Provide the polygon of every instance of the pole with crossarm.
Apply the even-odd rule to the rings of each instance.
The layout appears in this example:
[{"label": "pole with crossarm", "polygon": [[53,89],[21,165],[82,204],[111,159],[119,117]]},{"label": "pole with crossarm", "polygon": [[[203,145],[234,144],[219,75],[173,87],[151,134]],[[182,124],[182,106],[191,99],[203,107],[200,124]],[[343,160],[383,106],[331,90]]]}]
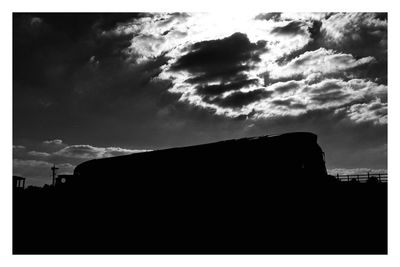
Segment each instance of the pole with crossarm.
[{"label": "pole with crossarm", "polygon": [[56,172],[59,168],[56,167],[54,163],[52,169],[51,167],[52,173],[52,184],[54,187],[55,183]]}]

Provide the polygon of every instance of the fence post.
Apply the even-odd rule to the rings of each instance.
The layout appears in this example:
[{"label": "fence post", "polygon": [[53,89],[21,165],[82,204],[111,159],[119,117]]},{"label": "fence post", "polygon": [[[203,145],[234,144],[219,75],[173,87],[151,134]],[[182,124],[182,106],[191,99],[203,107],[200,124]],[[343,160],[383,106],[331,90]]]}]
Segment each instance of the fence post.
[{"label": "fence post", "polygon": [[347,181],[350,181],[350,175],[347,175]]},{"label": "fence post", "polygon": [[340,181],[340,180],[338,172],[336,176],[338,178],[336,179]]},{"label": "fence post", "polygon": [[357,175],[357,180],[359,183],[359,175]]},{"label": "fence post", "polygon": [[381,182],[381,174],[378,174],[378,181]]}]

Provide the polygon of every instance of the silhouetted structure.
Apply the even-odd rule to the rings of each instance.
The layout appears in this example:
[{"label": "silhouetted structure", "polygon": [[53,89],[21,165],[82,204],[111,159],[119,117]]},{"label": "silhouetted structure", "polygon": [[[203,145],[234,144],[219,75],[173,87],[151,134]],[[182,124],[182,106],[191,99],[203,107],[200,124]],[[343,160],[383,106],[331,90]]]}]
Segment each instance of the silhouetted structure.
[{"label": "silhouetted structure", "polygon": [[21,177],[17,176],[13,176],[13,187],[16,189],[24,189],[25,187],[25,182],[26,178]]},{"label": "silhouetted structure", "polygon": [[60,176],[59,174],[55,180],[55,185],[57,188],[60,187],[66,187],[70,186],[71,183],[74,183],[74,179],[75,177],[74,175],[60,174]]},{"label": "silhouetted structure", "polygon": [[370,182],[376,180],[378,181],[375,181],[381,183],[386,183],[388,178],[388,177],[387,173],[378,173],[372,174],[369,173],[365,174],[349,174],[341,175],[337,174],[336,176],[331,176],[333,177],[339,181],[346,182],[354,181],[359,182],[365,183],[366,182]]},{"label": "silhouetted structure", "polygon": [[[75,168],[74,175],[78,177],[80,186],[100,189],[104,187],[108,190],[115,186],[117,190],[121,190],[121,182],[126,187],[131,186],[135,187],[148,185],[154,188],[161,184],[164,189],[173,185],[185,184],[193,186],[199,186],[203,184],[208,187],[228,186],[233,183],[244,184],[250,181],[266,184],[277,183],[318,183],[323,182],[327,175],[323,153],[317,142],[317,135],[310,133],[298,132],[272,136],[267,136],[224,141],[216,143],[187,147],[153,151],[123,156],[101,159],[90,160],[79,165]],[[120,177],[116,180],[109,177]]]},{"label": "silhouetted structure", "polygon": [[[384,183],[340,183],[332,176],[327,175],[323,152],[317,143],[317,136],[310,133],[292,133],[276,136],[268,136],[227,141],[181,148],[174,148],[84,162],[75,168],[74,176],[66,177],[66,183],[61,183],[63,176],[58,176],[56,184],[69,185],[49,187],[40,193],[33,192],[14,199],[14,229],[20,229],[25,222],[30,221],[32,231],[14,231],[14,253],[176,253],[180,254],[193,253],[221,254],[246,253],[258,254],[347,253],[379,254],[387,253],[387,189]],[[57,221],[56,225],[49,225],[48,221]]]},{"label": "silhouetted structure", "polygon": [[56,178],[56,172],[59,168],[56,167],[54,163],[52,169],[51,167],[52,173],[52,185],[55,186]]}]

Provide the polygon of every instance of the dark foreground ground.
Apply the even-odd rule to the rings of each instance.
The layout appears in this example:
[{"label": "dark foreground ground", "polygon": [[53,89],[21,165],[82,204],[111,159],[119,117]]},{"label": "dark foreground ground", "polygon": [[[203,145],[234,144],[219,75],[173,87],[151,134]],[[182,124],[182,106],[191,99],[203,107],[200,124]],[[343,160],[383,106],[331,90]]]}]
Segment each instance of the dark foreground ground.
[{"label": "dark foreground ground", "polygon": [[270,186],[249,183],[199,186],[189,188],[184,185],[175,186],[173,190],[164,190],[162,186],[148,186],[135,189],[122,187],[117,191],[100,191],[64,190],[51,188],[33,191],[14,192],[13,217],[13,254],[217,254],[387,254],[387,183],[353,183],[339,182],[316,185],[304,184],[288,185],[271,184]]}]

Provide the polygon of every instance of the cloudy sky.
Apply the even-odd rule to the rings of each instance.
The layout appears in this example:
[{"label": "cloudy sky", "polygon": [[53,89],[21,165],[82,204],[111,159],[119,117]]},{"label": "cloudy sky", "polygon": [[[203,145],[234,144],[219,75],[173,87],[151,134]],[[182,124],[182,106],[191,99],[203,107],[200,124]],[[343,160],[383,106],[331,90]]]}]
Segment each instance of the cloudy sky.
[{"label": "cloudy sky", "polygon": [[62,173],[71,173],[76,165],[86,160],[164,148],[204,143],[235,138],[298,131],[310,131],[318,134],[320,144],[326,154],[327,168],[333,172],[351,172],[373,170],[385,170],[387,165],[387,14],[378,13],[212,13],[30,14],[13,14],[13,173],[30,179],[28,184],[50,183],[50,168],[54,162],[60,167]]}]

